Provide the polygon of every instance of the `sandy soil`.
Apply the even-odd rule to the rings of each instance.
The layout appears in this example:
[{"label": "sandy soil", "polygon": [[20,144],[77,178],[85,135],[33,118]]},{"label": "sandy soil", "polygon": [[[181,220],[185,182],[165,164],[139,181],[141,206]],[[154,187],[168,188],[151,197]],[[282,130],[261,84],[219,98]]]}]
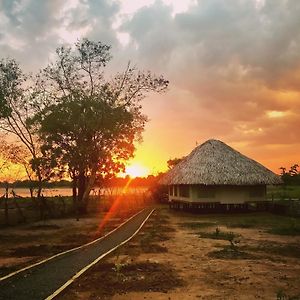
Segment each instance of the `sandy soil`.
[{"label": "sandy soil", "polygon": [[[171,299],[175,300],[194,299],[286,299],[293,297],[300,300],[300,237],[283,236],[267,234],[263,227],[252,229],[219,227],[222,232],[232,231],[239,235],[238,255],[231,252],[227,255],[229,244],[228,240],[223,240],[199,237],[199,231],[206,232],[214,232],[216,226],[194,229],[182,226],[183,222],[201,221],[205,222],[209,221],[209,217],[190,215],[170,212],[166,209],[161,209],[151,218],[143,230],[127,245],[116,253],[97,265],[76,281],[58,298],[63,300],[90,299],[137,300],[148,299]],[[278,298],[285,295],[287,298]]]}]

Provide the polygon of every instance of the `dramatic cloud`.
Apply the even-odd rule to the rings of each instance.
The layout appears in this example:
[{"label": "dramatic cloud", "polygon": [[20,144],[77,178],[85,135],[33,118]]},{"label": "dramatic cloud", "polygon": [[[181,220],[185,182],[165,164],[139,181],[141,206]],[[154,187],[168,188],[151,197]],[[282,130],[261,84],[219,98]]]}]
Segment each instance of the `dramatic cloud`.
[{"label": "dramatic cloud", "polygon": [[[124,23],[122,28],[130,34],[137,59],[149,67],[153,66],[170,77],[175,89],[179,90],[175,96],[166,95],[164,123],[171,127],[169,153],[175,154],[179,149],[186,152],[186,144],[190,149],[195,142],[211,137],[217,137],[236,145],[242,145],[240,149],[245,152],[247,148],[257,149],[251,152],[259,158],[258,148],[262,154],[268,145],[289,145],[291,149],[300,145],[296,131],[300,126],[300,84],[300,3],[296,1],[267,1],[259,3],[252,1],[238,1],[200,0],[186,12],[172,16],[171,8],[161,2],[157,2],[151,6],[140,9],[131,19]],[[270,167],[277,167],[271,162]]]},{"label": "dramatic cloud", "polygon": [[144,1],[74,0],[65,1],[3,0],[0,3],[0,49],[2,57],[8,55],[17,58],[26,69],[33,70],[43,66],[48,61],[56,47],[61,43],[73,43],[78,38],[86,36],[112,45],[114,58],[111,66],[112,70],[123,69],[129,59],[141,67],[165,75],[171,82],[169,94],[161,96],[152,96],[144,102],[144,110],[151,120],[146,129],[143,145],[139,147],[136,159],[156,170],[160,169],[168,158],[185,154],[197,144],[209,138],[220,138],[275,170],[281,165],[288,165],[299,161],[296,150],[300,145],[298,134],[300,125],[300,2],[296,0],[214,0],[180,1],[170,0],[160,1],[142,0]]},{"label": "dramatic cloud", "polygon": [[0,48],[2,56],[16,57],[27,70],[37,70],[45,65],[55,50],[57,46],[63,43],[72,43],[85,36],[96,39],[100,39],[109,44],[118,44],[112,25],[119,6],[117,3],[110,3],[110,1],[99,1],[69,0],[65,1],[55,0],[48,1],[26,0],[2,0],[0,3]]}]

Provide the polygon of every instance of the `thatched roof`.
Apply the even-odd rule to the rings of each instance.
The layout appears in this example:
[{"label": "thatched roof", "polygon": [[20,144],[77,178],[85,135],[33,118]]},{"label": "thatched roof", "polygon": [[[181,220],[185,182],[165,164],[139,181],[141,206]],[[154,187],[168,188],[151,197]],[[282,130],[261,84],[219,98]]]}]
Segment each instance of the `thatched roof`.
[{"label": "thatched roof", "polygon": [[249,185],[280,184],[281,180],[280,177],[259,163],[245,156],[219,140],[209,140],[197,147],[183,160],[164,175],[160,181],[161,184],[169,185],[178,184],[192,184],[215,185]]}]

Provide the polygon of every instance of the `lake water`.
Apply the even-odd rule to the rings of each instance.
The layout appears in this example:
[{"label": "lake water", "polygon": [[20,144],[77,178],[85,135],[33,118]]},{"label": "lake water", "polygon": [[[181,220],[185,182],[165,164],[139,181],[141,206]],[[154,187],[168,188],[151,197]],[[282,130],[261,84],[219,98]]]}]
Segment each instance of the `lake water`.
[{"label": "lake water", "polygon": [[[147,191],[147,188],[142,187],[134,188],[127,188],[126,191],[122,188],[118,188],[114,187],[115,188],[109,188],[103,189],[95,188],[95,189],[91,191],[90,195],[113,195],[127,193],[141,194]],[[57,188],[43,189],[43,195],[47,197],[62,196],[72,196],[72,189],[70,188],[60,187],[62,188]],[[30,197],[30,192],[28,188],[15,188],[14,191],[18,196],[25,197]],[[5,190],[4,188],[0,188],[0,197],[5,194]],[[12,196],[11,192],[12,190],[13,189],[9,189],[10,196]]]}]

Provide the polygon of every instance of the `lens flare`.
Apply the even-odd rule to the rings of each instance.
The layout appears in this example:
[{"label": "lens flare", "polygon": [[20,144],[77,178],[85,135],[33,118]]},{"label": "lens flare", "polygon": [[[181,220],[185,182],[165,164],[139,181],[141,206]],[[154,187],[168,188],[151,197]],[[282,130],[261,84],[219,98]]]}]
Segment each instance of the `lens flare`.
[{"label": "lens flare", "polygon": [[109,210],[101,221],[98,227],[96,235],[99,235],[105,226],[116,214],[119,210],[121,202],[123,198],[122,196],[125,194],[126,194],[132,180],[132,178],[129,178],[126,184],[122,190],[122,192],[116,195],[114,200]]}]

